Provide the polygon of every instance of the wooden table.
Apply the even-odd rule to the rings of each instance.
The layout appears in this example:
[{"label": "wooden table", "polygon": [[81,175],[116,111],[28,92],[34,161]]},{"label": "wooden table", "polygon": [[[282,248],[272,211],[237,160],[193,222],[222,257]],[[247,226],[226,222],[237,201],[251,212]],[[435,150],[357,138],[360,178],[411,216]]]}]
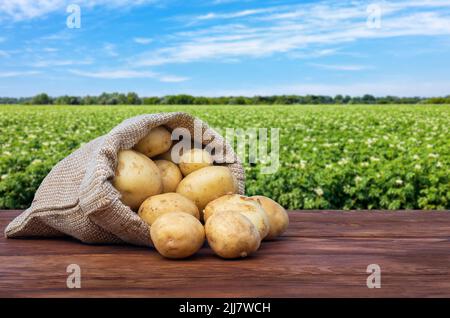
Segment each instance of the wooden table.
[{"label": "wooden table", "polygon": [[[285,235],[276,241],[264,242],[258,253],[247,259],[228,261],[215,257],[206,246],[194,257],[181,261],[166,260],[152,249],[129,246],[89,246],[70,239],[10,239],[0,238],[0,296],[5,297],[87,297],[115,296],[138,297],[411,297],[415,296],[450,297],[450,211],[436,212],[402,211],[392,212],[292,211],[290,215],[291,224]],[[66,283],[68,275],[65,270],[69,264],[78,264],[81,269],[81,289],[68,289]],[[381,269],[381,288],[369,289],[365,283],[369,274],[365,271],[370,264],[378,264]],[[2,233],[8,222],[18,215],[20,211],[0,211],[0,228]]]}]

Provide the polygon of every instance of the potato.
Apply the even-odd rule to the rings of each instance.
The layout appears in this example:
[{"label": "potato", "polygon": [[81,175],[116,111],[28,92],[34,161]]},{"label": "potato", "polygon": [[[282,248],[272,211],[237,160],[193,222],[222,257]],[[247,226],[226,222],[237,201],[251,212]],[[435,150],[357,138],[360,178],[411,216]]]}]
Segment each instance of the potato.
[{"label": "potato", "polygon": [[139,209],[138,213],[141,218],[147,223],[151,225],[155,222],[157,218],[164,214],[172,212],[182,212],[187,213],[193,216],[198,219],[200,218],[199,210],[198,209],[194,202],[183,196],[177,193],[164,193],[147,198],[142,204]]},{"label": "potato", "polygon": [[223,258],[232,258],[245,257],[256,251],[260,247],[261,238],[256,228],[248,218],[239,212],[231,211],[220,211],[211,216],[206,223],[205,230],[208,243],[216,254]]},{"label": "potato", "polygon": [[165,257],[176,259],[189,257],[198,251],[202,246],[205,240],[205,233],[204,228],[200,221],[188,213],[180,212],[172,212],[160,216],[153,224],[150,229],[151,238],[155,247],[159,253]]},{"label": "potato", "polygon": [[178,185],[176,192],[194,201],[200,211],[202,211],[207,204],[211,201],[226,194],[236,193],[238,190],[236,178],[234,177],[229,168],[222,166],[211,166],[202,168],[193,172],[184,178]]},{"label": "potato", "polygon": [[144,200],[150,196],[162,193],[163,185],[160,170],[151,159],[142,154],[132,150],[123,150],[118,153],[118,162],[114,178],[112,184],[122,195],[121,200],[125,205],[127,205],[134,210],[138,209]]},{"label": "potato", "polygon": [[178,185],[183,177],[180,170],[177,165],[169,161],[165,160],[155,160],[154,162],[160,170],[161,172],[163,187],[163,193],[175,192]]},{"label": "potato", "polygon": [[172,146],[170,149],[165,152],[155,157],[155,159],[160,160],[164,160],[172,162],[175,162],[172,159],[171,153],[172,149]]},{"label": "potato", "polygon": [[239,212],[246,216],[255,226],[259,233],[261,238],[264,238],[269,232],[269,221],[268,217],[263,209],[259,203],[255,200],[248,197],[236,194],[230,194],[218,198],[208,203],[203,212],[203,217],[206,222],[214,213],[225,211],[234,211]]},{"label": "potato", "polygon": [[213,165],[213,160],[211,156],[207,151],[200,149],[194,148],[184,153],[180,158],[179,166],[181,171],[184,176],[186,176],[195,171],[205,167]]},{"label": "potato", "polygon": [[269,220],[270,228],[268,235],[265,238],[265,240],[273,239],[278,236],[282,234],[287,228],[289,224],[289,218],[287,213],[285,209],[279,204],[273,200],[269,198],[262,196],[253,196],[252,199],[258,200],[267,215]]},{"label": "potato", "polygon": [[169,150],[172,144],[171,134],[165,127],[159,126],[150,130],[150,132],[135,145],[134,149],[150,158],[163,153]]}]

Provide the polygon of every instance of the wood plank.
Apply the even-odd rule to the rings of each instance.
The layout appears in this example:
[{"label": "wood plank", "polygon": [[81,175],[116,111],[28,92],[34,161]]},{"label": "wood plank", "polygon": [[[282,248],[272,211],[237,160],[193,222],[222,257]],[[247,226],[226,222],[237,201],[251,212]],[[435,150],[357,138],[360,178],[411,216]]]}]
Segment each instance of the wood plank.
[{"label": "wood plank", "polygon": [[[206,246],[191,259],[175,261],[164,259],[152,249],[139,247],[104,245],[95,246],[83,244],[71,239],[31,239],[10,240],[0,237],[0,297],[30,296],[35,297],[98,297],[112,296],[131,297],[401,297],[450,297],[450,230],[445,235],[444,230],[450,226],[450,212],[375,212],[304,211],[291,213],[291,225],[286,235],[276,241],[264,242],[258,253],[246,259],[226,261],[214,256]],[[66,266],[74,263],[80,265],[82,272],[82,287],[79,291],[66,289]],[[382,289],[368,289],[366,285],[367,274],[366,269],[368,264],[379,264],[382,272]],[[19,212],[0,212],[0,231]],[[401,235],[405,228],[410,231],[409,235]],[[420,229],[427,225],[432,229]]]},{"label": "wood plank", "polygon": [[[450,232],[450,211],[339,211],[317,210],[307,210],[305,211],[290,211],[289,214],[291,223],[288,230],[284,235],[286,236],[307,237],[448,237]],[[4,211],[0,211],[0,228],[5,228],[8,223],[22,211],[17,210]]]},{"label": "wood plank", "polygon": [[292,221],[289,230],[286,235],[291,236],[314,237],[426,237],[448,237],[450,232],[450,211],[301,211],[300,213],[296,212],[290,212],[290,218]]}]

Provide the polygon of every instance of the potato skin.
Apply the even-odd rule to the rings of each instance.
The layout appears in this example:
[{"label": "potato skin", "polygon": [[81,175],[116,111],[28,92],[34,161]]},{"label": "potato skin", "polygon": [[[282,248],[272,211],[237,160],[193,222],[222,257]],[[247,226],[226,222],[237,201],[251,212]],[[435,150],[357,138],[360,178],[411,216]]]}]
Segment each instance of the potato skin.
[{"label": "potato skin", "polygon": [[183,177],[180,170],[177,165],[172,162],[165,160],[155,160],[154,162],[160,170],[161,172],[163,187],[163,193],[175,192],[178,185]]},{"label": "potato skin", "polygon": [[206,150],[194,148],[182,154],[180,158],[179,166],[181,171],[184,176],[186,176],[195,171],[205,167],[213,165],[213,160],[210,154]]},{"label": "potato skin", "polygon": [[270,228],[268,235],[265,238],[265,240],[270,240],[275,238],[283,233],[287,228],[289,224],[289,218],[288,214],[284,208],[279,204],[275,201],[267,197],[261,196],[254,196],[250,198],[258,200],[267,215],[269,220]]},{"label": "potato skin", "polygon": [[204,228],[200,221],[191,215],[183,212],[172,212],[160,216],[153,224],[150,229],[151,238],[154,245],[158,252],[165,257],[174,259],[185,258],[190,256],[197,252],[202,246],[205,240],[205,233]]},{"label": "potato skin", "polygon": [[132,210],[137,210],[144,200],[150,196],[156,195],[161,193],[163,188],[162,180],[160,171],[153,161],[144,155],[132,150],[123,150],[118,153],[118,163],[115,172],[115,176],[112,182],[113,185],[122,195],[121,199],[124,204],[129,206]]},{"label": "potato skin", "polygon": [[198,219],[200,218],[199,210],[198,209],[194,202],[183,196],[177,193],[164,193],[147,198],[141,205],[139,209],[138,214],[145,222],[151,225],[156,221],[156,219],[165,214],[173,212],[183,212],[191,215]]},{"label": "potato skin", "polygon": [[205,224],[205,230],[208,243],[216,254],[223,258],[234,258],[245,257],[256,251],[260,245],[261,239],[256,228],[250,220],[241,213],[233,211],[220,211],[212,215]]},{"label": "potato skin", "polygon": [[236,178],[234,177],[229,168],[222,166],[211,166],[202,168],[193,172],[184,178],[178,185],[176,192],[194,201],[201,212],[209,202],[223,195],[231,193],[235,193],[238,191]]},{"label": "potato skin", "polygon": [[165,127],[160,126],[151,129],[149,133],[144,137],[135,145],[134,149],[150,158],[163,153],[169,150],[172,144],[171,134]]},{"label": "potato skin", "polygon": [[236,194],[228,194],[209,202],[203,211],[203,217],[205,221],[215,213],[222,211],[234,211],[239,212],[244,215],[254,224],[258,231],[262,239],[269,233],[269,219],[262,207],[257,201],[248,197]]}]

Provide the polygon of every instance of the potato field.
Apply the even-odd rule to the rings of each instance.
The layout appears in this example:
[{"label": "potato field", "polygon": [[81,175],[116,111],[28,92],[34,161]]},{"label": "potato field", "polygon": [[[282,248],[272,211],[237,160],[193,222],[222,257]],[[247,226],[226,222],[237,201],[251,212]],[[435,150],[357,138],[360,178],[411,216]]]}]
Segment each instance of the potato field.
[{"label": "potato field", "polygon": [[261,194],[272,198],[289,209],[450,209],[450,106],[427,106],[394,105],[378,106],[362,105],[340,106],[118,106],[28,106],[0,106],[0,209],[25,208],[29,206],[41,181],[56,163],[85,143],[105,133],[126,118],[141,114],[171,111],[184,111],[196,116],[207,122],[214,128],[280,128],[280,148],[279,169],[271,174],[261,174],[261,163],[248,163],[248,158],[243,158],[246,174],[246,190],[248,195]]}]

